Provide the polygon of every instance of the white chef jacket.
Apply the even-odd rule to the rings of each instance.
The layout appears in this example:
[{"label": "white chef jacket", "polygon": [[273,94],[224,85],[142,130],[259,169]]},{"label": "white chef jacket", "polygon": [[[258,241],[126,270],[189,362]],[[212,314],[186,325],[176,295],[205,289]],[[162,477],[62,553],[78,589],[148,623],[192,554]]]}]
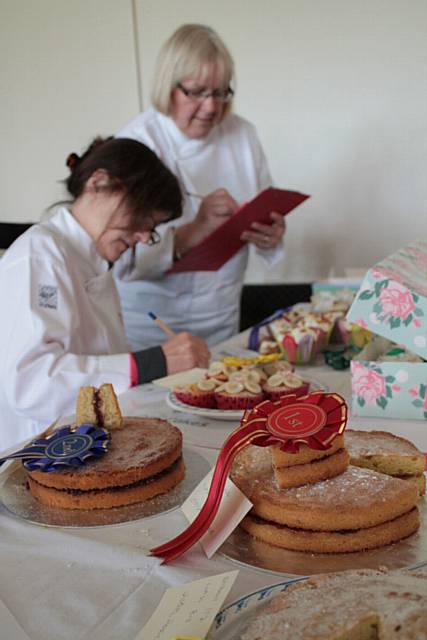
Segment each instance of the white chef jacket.
[{"label": "white chef jacket", "polygon": [[66,208],[61,208],[50,220],[34,226],[17,239],[0,260],[0,289],[3,303],[0,315],[0,451],[40,432],[60,416],[73,415],[79,386],[91,385],[98,386],[106,382],[113,383],[117,394],[129,388],[130,380],[129,348],[125,337],[118,295],[108,263],[97,254],[93,241]]},{"label": "white chef jacket", "polygon": [[[135,262],[131,263],[129,256],[123,255],[113,268],[121,300],[127,337],[134,350],[158,344],[165,336],[147,315],[150,310],[177,331],[187,330],[205,339],[211,346],[238,332],[240,295],[248,259],[248,246],[244,247],[216,272],[190,272],[165,275],[173,260],[174,228],[192,221],[196,216],[200,203],[198,199],[185,195],[183,217],[158,227],[163,242],[151,247],[137,246]],[[237,202],[242,203],[251,199],[261,190],[272,184],[265,156],[253,125],[236,115],[230,114],[203,139],[188,139],[178,128],[172,119],[151,108],[138,116],[118,133],[118,137],[128,137],[144,143],[154,151],[179,179],[183,192],[205,195],[219,188],[226,188]],[[255,250],[269,264],[275,264],[281,257],[284,249],[281,245],[274,250],[264,251]]]}]

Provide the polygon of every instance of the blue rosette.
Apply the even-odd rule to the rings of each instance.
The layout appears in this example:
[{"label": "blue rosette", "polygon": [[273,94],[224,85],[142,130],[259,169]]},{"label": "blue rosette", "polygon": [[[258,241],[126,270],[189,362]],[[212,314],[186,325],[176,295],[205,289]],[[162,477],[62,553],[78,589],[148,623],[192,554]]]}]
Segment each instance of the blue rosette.
[{"label": "blue rosette", "polygon": [[109,433],[106,429],[86,423],[76,426],[67,425],[56,430],[48,436],[36,439],[22,449],[0,459],[0,465],[10,459],[21,459],[26,469],[30,471],[38,470],[46,472],[52,472],[65,467],[80,467],[89,459],[102,457],[107,451],[110,438]]}]

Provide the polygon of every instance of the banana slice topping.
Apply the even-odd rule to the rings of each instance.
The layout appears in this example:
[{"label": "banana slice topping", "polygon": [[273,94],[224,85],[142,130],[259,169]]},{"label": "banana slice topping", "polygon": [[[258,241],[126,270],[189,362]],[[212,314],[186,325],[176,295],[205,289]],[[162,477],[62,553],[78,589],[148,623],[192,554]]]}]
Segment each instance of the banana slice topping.
[{"label": "banana slice topping", "polygon": [[256,394],[258,394],[262,392],[261,386],[258,382],[254,382],[246,379],[245,384],[245,389],[250,392]]},{"label": "banana slice topping", "polygon": [[198,381],[196,385],[199,390],[206,391],[211,391],[215,389],[218,385],[217,381],[213,379],[202,379]]},{"label": "banana slice topping", "polygon": [[208,375],[213,376],[218,375],[223,373],[226,374],[228,373],[227,367],[223,362],[217,361],[215,361],[210,364],[208,371]]},{"label": "banana slice topping", "polygon": [[243,383],[233,380],[231,380],[219,386],[216,390],[219,391],[223,391],[226,393],[231,394],[235,394],[239,393],[244,390],[244,386]]},{"label": "banana slice topping", "polygon": [[234,371],[229,374],[229,380],[231,381],[235,381],[243,383],[245,380],[245,375],[244,371],[240,370],[236,370],[238,371]]},{"label": "banana slice topping", "polygon": [[283,383],[283,377],[280,373],[276,373],[274,374],[268,378],[267,382],[268,386],[272,387],[272,388],[276,387],[280,387]]},{"label": "banana slice topping", "polygon": [[293,367],[289,362],[282,360],[264,365],[264,370],[269,377],[276,373],[280,371],[289,372],[293,372]]},{"label": "banana slice topping", "polygon": [[290,373],[285,376],[284,377],[284,384],[288,387],[293,389],[302,386],[304,383],[303,379],[298,375],[293,373]]},{"label": "banana slice topping", "polygon": [[270,387],[276,387],[285,386],[289,388],[294,389],[299,388],[304,382],[302,378],[298,375],[293,373],[288,373],[284,371],[279,371],[268,378],[267,383]]},{"label": "banana slice topping", "polygon": [[259,383],[261,379],[261,375],[260,375],[259,371],[258,371],[254,369],[247,369],[245,370],[244,371],[244,377],[246,382]]}]

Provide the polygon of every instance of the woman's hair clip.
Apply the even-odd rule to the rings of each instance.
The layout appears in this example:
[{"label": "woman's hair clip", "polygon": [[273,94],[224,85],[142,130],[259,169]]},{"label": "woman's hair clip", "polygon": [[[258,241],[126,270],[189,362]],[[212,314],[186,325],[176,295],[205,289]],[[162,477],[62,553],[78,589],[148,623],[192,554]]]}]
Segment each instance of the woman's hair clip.
[{"label": "woman's hair clip", "polygon": [[73,152],[68,155],[68,156],[66,160],[66,166],[71,170],[73,170],[75,166],[81,158],[74,152]]}]

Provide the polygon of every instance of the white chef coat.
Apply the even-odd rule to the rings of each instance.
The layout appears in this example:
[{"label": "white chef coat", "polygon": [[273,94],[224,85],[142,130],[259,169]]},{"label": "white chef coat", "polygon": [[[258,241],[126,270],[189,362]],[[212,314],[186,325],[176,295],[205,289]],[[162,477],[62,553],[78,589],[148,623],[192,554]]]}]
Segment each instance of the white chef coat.
[{"label": "white chef coat", "polygon": [[66,208],[61,208],[50,220],[34,226],[17,239],[0,260],[0,289],[3,303],[0,315],[0,382],[0,451],[38,433],[60,416],[73,415],[79,386],[91,385],[98,386],[106,382],[113,383],[117,394],[129,388],[130,380],[129,348],[125,337],[118,295],[108,263],[97,254],[93,241]]},{"label": "white chef coat", "polygon": [[[187,330],[205,339],[212,345],[226,339],[238,331],[240,295],[248,259],[248,246],[244,247],[216,272],[190,272],[165,275],[173,260],[174,228],[192,221],[196,216],[200,203],[199,199],[185,195],[183,217],[158,227],[163,242],[148,249],[142,245],[137,245],[135,262],[131,263],[129,256],[123,255],[113,268],[121,300],[127,337],[134,350],[158,344],[165,336],[147,315],[150,310],[177,331]],[[154,151],[179,179],[183,192],[205,195],[219,188],[226,188],[237,202],[242,203],[251,199],[261,190],[272,184],[265,156],[253,125],[236,115],[230,114],[203,139],[188,139],[178,128],[172,119],[151,108],[138,116],[118,133],[118,137],[128,137],[144,143]],[[277,249],[266,251],[255,250],[269,264],[275,264],[283,254],[282,244]]]}]

